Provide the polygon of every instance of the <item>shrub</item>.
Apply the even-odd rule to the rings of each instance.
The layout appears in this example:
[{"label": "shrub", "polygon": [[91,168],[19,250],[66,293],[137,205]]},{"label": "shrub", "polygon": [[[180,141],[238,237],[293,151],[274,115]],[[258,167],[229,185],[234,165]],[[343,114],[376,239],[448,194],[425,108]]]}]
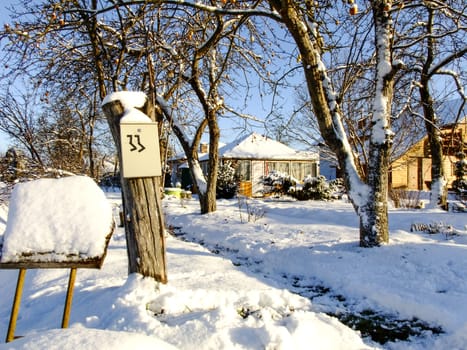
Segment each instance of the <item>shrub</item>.
[{"label": "shrub", "polygon": [[238,195],[240,196],[237,197],[238,201],[238,206],[239,210],[240,220],[243,224],[244,218],[242,212],[243,208],[246,214],[247,222],[255,222],[265,216],[265,209],[258,206],[252,204],[252,201],[247,197]]},{"label": "shrub", "polygon": [[456,180],[453,181],[453,187],[456,191],[460,192],[464,190],[467,190],[467,180],[463,178],[467,176],[467,159],[465,154],[464,153],[460,153],[456,156],[460,159],[455,164],[455,170]]},{"label": "shrub", "polygon": [[393,203],[395,208],[414,208],[418,209],[424,206],[423,205],[420,199],[420,191],[413,191],[402,189],[391,189],[389,192],[389,196]]},{"label": "shrub", "polygon": [[295,198],[299,200],[328,200],[332,198],[333,190],[326,180],[324,176],[320,175],[316,177],[308,176],[304,180],[304,184],[302,189],[290,193]]},{"label": "shrub", "polygon": [[346,189],[344,184],[344,180],[341,178],[337,178],[329,181],[329,186],[332,193],[332,198],[337,199],[341,199],[346,192]]},{"label": "shrub", "polygon": [[290,189],[297,184],[298,181],[289,175],[275,170],[272,170],[269,174],[263,177],[262,181],[264,188],[263,193],[267,195],[267,194],[271,194],[279,196],[289,193]]},{"label": "shrub", "polygon": [[229,199],[233,198],[236,194],[238,190],[238,180],[235,174],[235,170],[232,166],[231,162],[227,161],[219,166],[217,178],[216,194],[217,198],[222,198]]}]

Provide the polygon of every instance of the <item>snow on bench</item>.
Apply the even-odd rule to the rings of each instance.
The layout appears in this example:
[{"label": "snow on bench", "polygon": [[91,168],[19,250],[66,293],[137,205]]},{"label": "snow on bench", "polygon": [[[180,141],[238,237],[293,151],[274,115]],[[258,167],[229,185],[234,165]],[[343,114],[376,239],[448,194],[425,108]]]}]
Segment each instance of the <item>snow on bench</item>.
[{"label": "snow on bench", "polygon": [[62,328],[68,327],[77,268],[101,268],[106,252],[107,246],[114,229],[112,209],[103,192],[91,178],[83,176],[72,176],[59,179],[43,179],[17,184],[12,193],[5,232],[0,238],[0,269],[19,269],[18,279],[6,338],[6,342],[14,341],[15,337],[16,322],[19,312],[21,296],[27,269],[44,268],[71,268],[62,321]]},{"label": "snow on bench", "polygon": [[71,176],[58,179],[43,179],[17,184],[13,190],[10,202],[7,222],[2,243],[0,235],[0,268],[23,268],[86,267],[101,268],[108,243],[114,228],[114,224],[111,207],[103,192],[91,178],[84,176]]}]

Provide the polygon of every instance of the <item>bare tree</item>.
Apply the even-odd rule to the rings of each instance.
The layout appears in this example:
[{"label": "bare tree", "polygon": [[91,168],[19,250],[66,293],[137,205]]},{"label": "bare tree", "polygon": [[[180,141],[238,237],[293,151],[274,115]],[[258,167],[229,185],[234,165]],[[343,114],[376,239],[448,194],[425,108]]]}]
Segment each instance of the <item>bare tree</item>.
[{"label": "bare tree", "polygon": [[43,169],[45,165],[44,156],[42,152],[44,145],[44,141],[41,137],[42,126],[40,124],[40,119],[41,111],[37,109],[36,105],[38,100],[37,91],[33,89],[28,92],[20,92],[22,91],[12,92],[12,88],[6,88],[0,98],[0,129],[24,148],[29,153],[29,157]]},{"label": "bare tree", "polygon": [[31,161],[39,166],[36,170],[39,177],[46,169],[58,171],[66,171],[79,174],[87,174],[94,178],[98,179],[98,174],[102,172],[103,163],[99,161],[110,150],[101,147],[98,151],[94,134],[94,129],[102,124],[102,120],[99,120],[96,108],[96,101],[84,100],[78,100],[73,96],[55,96],[40,88],[27,88],[27,92],[16,90],[12,85],[7,87],[0,98],[1,112],[0,129],[8,135],[14,144],[25,150]]},{"label": "bare tree", "polygon": [[[335,50],[339,40],[330,40],[326,32],[330,27],[323,26],[323,21],[333,17],[337,8],[341,12],[349,9],[348,5],[324,0],[314,1],[269,0],[257,2],[233,1],[219,2],[180,2],[175,0],[114,4],[113,2],[104,2],[104,6],[96,1],[76,1],[64,10],[60,2],[60,7],[49,6],[41,9],[48,19],[36,33],[34,25],[8,29],[17,36],[16,54],[24,52],[22,49],[34,50],[37,64],[33,71],[50,74],[47,83],[73,80],[82,85],[91,80],[102,99],[108,92],[137,86],[149,87],[150,99],[156,103],[156,120],[161,121],[162,114],[175,126],[174,112],[179,107],[180,96],[197,96],[194,112],[198,114],[197,122],[192,124],[196,137],[187,143],[190,153],[196,161],[193,147],[206,126],[210,132],[212,153],[217,151],[217,118],[225,107],[225,100],[222,102],[221,81],[230,58],[233,57],[231,48],[235,45],[240,47],[244,38],[237,36],[240,24],[255,16],[274,21],[287,30],[295,46],[321,136],[327,145],[336,155],[340,167],[344,171],[346,183],[352,202],[360,218],[360,244],[366,247],[376,246],[388,241],[387,182],[389,160],[394,135],[391,130],[391,108],[396,74],[401,65],[393,59],[394,20],[398,14],[390,0],[371,0],[361,16],[368,34],[371,27],[373,34],[367,36],[366,45],[359,46],[360,56],[351,50],[346,56],[350,64],[355,57],[363,57],[360,52],[367,52],[364,61],[367,65],[348,65],[350,68],[341,71],[345,78],[341,86],[332,81],[332,74],[337,74],[336,62],[326,59],[326,51]],[[343,108],[347,102],[346,93],[351,87],[363,86],[370,91],[363,101],[371,101],[371,107],[365,110],[369,134],[364,135],[364,144],[357,144],[352,137],[353,124],[347,123]],[[40,38],[57,35],[57,45],[54,51],[31,45],[33,41],[40,44]],[[166,10],[179,14],[175,18],[184,18],[178,34]],[[66,57],[69,61],[56,62],[59,53],[72,53]],[[76,57],[80,63],[74,69],[66,69]],[[215,182],[215,175],[204,180],[209,187]],[[21,60],[21,70],[29,70],[27,60]],[[216,166],[216,155],[211,153],[211,165]],[[194,40],[192,44],[183,46],[178,42]],[[360,149],[365,151],[362,158],[353,150]],[[79,72],[85,72],[86,79],[82,79]],[[356,77],[367,84],[355,82]],[[248,57],[261,62],[261,58]],[[184,128],[180,128],[180,135],[184,133]],[[72,84],[65,83],[72,90]],[[358,116],[358,107],[354,112]]]},{"label": "bare tree", "polygon": [[[456,68],[456,63],[465,58],[467,51],[464,38],[467,27],[465,11],[465,6],[457,1],[431,1],[429,2],[414,2],[406,6],[405,13],[399,21],[401,29],[397,34],[395,49],[399,52],[401,57],[409,62],[412,70],[416,75],[413,79],[413,85],[418,88],[420,109],[429,143],[432,163],[431,172],[431,179],[432,205],[446,207],[447,191],[447,183],[443,166],[444,152],[441,132],[442,122],[436,112],[437,106],[443,103],[439,89],[436,85],[435,80],[444,75],[452,78],[458,94],[461,101],[465,101],[462,79],[458,72],[462,70],[460,67]],[[418,18],[417,25],[408,25],[405,23],[413,23],[413,18]]]},{"label": "bare tree", "polygon": [[191,4],[212,13],[233,14],[245,13],[261,15],[283,23],[292,37],[297,47],[313,109],[318,121],[321,137],[337,156],[338,162],[344,173],[346,183],[353,205],[360,218],[360,245],[366,247],[372,247],[388,241],[388,224],[387,203],[389,158],[393,135],[390,126],[391,106],[395,74],[398,68],[392,61],[392,38],[393,30],[390,12],[392,1],[369,1],[370,16],[374,33],[371,47],[374,54],[373,87],[370,129],[368,144],[368,159],[366,176],[360,172],[355,163],[356,156],[352,150],[344,125],[341,104],[323,59],[326,45],[322,35],[319,17],[341,5],[327,1],[319,2],[307,1],[303,2],[280,0],[269,0],[259,7],[257,2],[250,8],[246,2],[239,3],[233,9],[199,4]]},{"label": "bare tree", "polygon": [[[101,128],[105,122],[100,111],[100,102],[95,96],[88,96],[84,90],[70,94],[58,96],[56,100],[54,94],[48,97],[49,101],[47,108],[44,112],[44,130],[43,134],[46,141],[44,150],[50,165],[55,168],[67,170],[75,173],[86,174],[94,178],[99,179],[99,174],[103,172],[101,158],[106,156],[104,152],[109,151],[102,148],[98,150],[95,134],[97,129]],[[114,147],[111,151],[114,153]]]},{"label": "bare tree", "polygon": [[393,82],[395,68],[392,64],[392,56],[391,39],[392,31],[390,18],[386,8],[393,3],[384,1],[370,1],[373,16],[376,65],[375,74],[375,86],[372,112],[371,133],[369,142],[368,177],[364,180],[356,167],[353,153],[344,129],[340,105],[322,58],[323,50],[322,38],[319,33],[319,24],[316,19],[316,14],[325,10],[311,2],[305,2],[304,6],[294,1],[268,1],[278,13],[293,37],[300,52],[304,73],[314,112],[317,117],[321,135],[326,143],[336,154],[340,167],[344,170],[346,184],[353,204],[360,218],[360,245],[366,247],[372,247],[388,241],[387,194],[387,179],[390,147],[392,142],[392,133],[390,129],[390,116]]},{"label": "bare tree", "polygon": [[[159,87],[156,97],[156,102],[166,118],[168,125],[176,136],[186,155],[195,188],[198,194],[202,214],[216,210],[216,186],[217,170],[219,166],[218,149],[220,134],[218,119],[227,111],[233,111],[226,102],[229,90],[238,92],[237,80],[231,76],[244,72],[248,69],[259,71],[263,70],[257,54],[251,47],[254,40],[256,28],[249,20],[247,16],[224,16],[190,6],[186,7],[169,2],[165,7],[162,3],[159,12],[157,27],[166,29],[151,32],[157,34],[150,38],[153,48],[162,47],[165,52],[157,52],[163,54],[165,63],[170,69],[166,75],[166,86]],[[203,173],[198,158],[199,146],[205,130],[209,136],[209,155],[207,172]],[[156,53],[151,52],[150,62],[155,61]],[[199,117],[186,119],[186,114]]]},{"label": "bare tree", "polygon": [[[144,59],[144,47],[137,42],[128,39],[135,34],[135,25],[144,12],[145,6],[117,6],[112,2],[104,3],[104,8],[99,1],[76,1],[68,2],[24,3],[24,14],[29,15],[25,21],[19,23],[13,28],[5,28],[3,35],[7,36],[12,44],[3,57],[13,63],[11,75],[21,72],[30,74],[38,84],[65,96],[74,92],[78,95],[81,89],[92,95],[97,90],[101,100],[110,92],[133,86],[141,81],[144,73],[147,69]],[[125,220],[129,261],[129,272],[138,272],[162,282],[167,282],[165,267],[165,251],[163,236],[163,223],[160,196],[154,179],[148,182],[121,178],[125,216],[131,220]],[[119,130],[114,118],[122,113],[107,113],[108,122],[116,145],[119,145]],[[153,194],[154,198],[146,198],[145,204],[138,196],[139,191]],[[62,127],[62,132],[71,130]],[[145,111],[152,117],[152,111]],[[140,215],[147,208],[146,215]]]}]

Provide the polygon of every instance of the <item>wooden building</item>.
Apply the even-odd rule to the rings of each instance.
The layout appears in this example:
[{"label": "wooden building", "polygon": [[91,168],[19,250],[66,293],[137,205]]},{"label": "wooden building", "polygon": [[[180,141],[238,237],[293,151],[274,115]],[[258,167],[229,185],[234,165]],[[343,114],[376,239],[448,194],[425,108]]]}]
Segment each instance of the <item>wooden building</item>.
[{"label": "wooden building", "polygon": [[[430,190],[431,182],[431,159],[430,148],[427,135],[411,147],[402,155],[391,163],[391,167],[389,181],[392,188],[396,189],[419,190]],[[445,125],[441,130],[443,142],[443,165],[448,184],[449,189],[455,179],[455,164],[458,160],[457,155],[460,152],[467,152],[467,118],[465,118],[458,123]]]}]

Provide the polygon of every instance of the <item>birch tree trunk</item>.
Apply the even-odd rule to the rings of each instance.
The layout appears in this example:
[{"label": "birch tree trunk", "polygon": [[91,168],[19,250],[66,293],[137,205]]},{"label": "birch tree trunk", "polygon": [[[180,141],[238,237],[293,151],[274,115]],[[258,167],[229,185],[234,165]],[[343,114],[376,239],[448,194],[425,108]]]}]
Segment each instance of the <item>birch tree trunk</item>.
[{"label": "birch tree trunk", "polygon": [[[161,202],[161,197],[158,177],[132,178],[124,178],[121,171],[121,178],[124,213],[124,219],[129,265],[129,273],[139,273],[146,277],[153,277],[157,282],[167,283],[164,231],[164,221]],[[120,119],[124,111],[120,101],[113,101],[103,106],[119,155],[120,165],[122,161],[120,135]]]}]

